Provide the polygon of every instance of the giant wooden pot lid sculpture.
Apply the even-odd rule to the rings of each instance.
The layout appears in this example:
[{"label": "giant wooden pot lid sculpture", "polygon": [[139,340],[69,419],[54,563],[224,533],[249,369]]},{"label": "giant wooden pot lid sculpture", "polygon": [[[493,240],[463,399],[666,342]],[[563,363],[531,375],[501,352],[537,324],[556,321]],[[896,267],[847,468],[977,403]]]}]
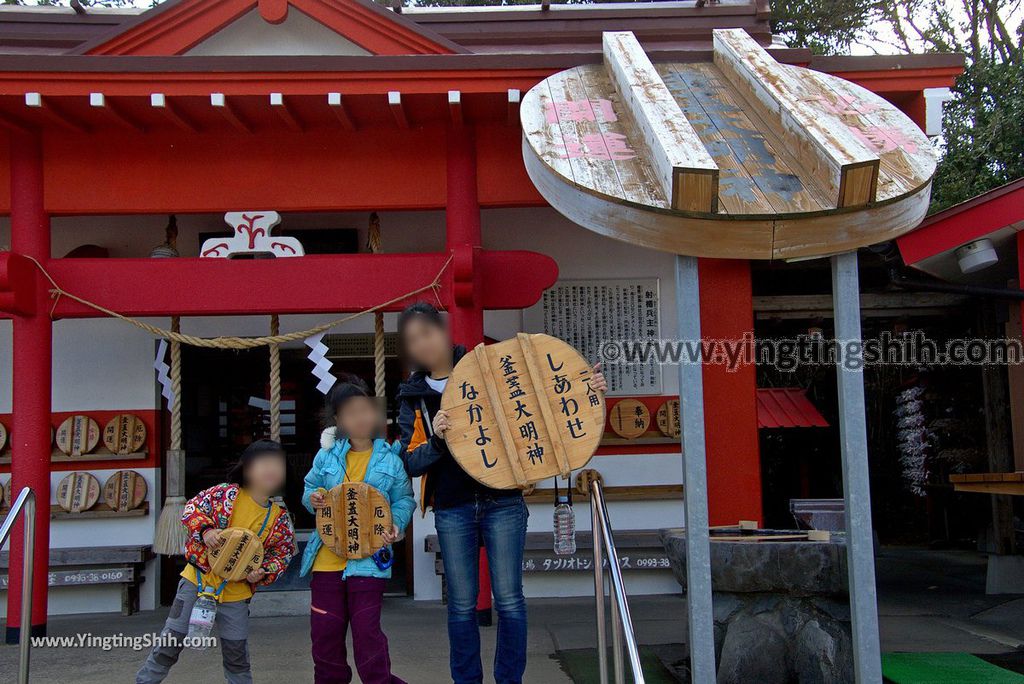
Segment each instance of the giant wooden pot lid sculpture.
[{"label": "giant wooden pot lid sculpture", "polygon": [[530,177],[547,202],[571,220],[598,233],[645,247],[690,256],[762,259],[795,258],[830,255],[891,239],[916,227],[926,214],[936,159],[928,139],[912,121],[887,101],[853,83],[805,68],[779,64],[741,29],[714,30],[714,62],[652,64],[631,32],[604,33],[604,64],[579,66],[549,77],[527,92],[521,107],[524,161]]},{"label": "giant wooden pot lid sculpture", "polygon": [[571,471],[585,466],[597,448],[604,430],[604,395],[590,387],[592,367],[574,348],[559,339],[543,334],[520,334],[515,338],[491,345],[480,345],[462,358],[453,371],[442,396],[441,407],[449,413],[450,427],[444,437],[454,458],[468,474],[489,487],[500,489],[525,488],[532,484],[557,475],[568,476]]}]

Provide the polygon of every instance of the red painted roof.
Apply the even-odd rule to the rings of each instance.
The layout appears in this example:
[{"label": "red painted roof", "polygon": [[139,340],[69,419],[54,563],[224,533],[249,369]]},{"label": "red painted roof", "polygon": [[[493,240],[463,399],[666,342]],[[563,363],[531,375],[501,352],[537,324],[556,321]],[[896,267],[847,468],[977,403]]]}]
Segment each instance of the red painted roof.
[{"label": "red painted roof", "polygon": [[1024,221],[1024,178],[1021,178],[927,217],[916,229],[898,238],[896,242],[904,261],[908,265],[913,265],[923,260],[953,249],[1020,221]]},{"label": "red painted roof", "polygon": [[804,390],[799,388],[759,388],[756,393],[757,397],[758,428],[828,427],[830,425],[807,397]]}]

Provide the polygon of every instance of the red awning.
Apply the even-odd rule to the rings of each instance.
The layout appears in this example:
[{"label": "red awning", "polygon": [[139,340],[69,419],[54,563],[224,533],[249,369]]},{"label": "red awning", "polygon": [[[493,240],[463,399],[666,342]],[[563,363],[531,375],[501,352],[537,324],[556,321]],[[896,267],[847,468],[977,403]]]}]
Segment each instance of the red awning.
[{"label": "red awning", "polygon": [[757,390],[758,428],[828,427],[830,425],[807,397],[804,390],[799,388],[766,388]]}]

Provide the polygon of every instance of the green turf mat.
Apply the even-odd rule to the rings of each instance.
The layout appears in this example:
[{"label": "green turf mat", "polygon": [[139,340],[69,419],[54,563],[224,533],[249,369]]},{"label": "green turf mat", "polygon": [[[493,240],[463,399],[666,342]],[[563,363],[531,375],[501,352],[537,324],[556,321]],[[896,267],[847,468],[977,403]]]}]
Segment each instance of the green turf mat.
[{"label": "green turf mat", "polygon": [[[591,684],[600,681],[597,650],[591,649],[574,649],[558,651],[555,657],[559,662],[563,671],[570,677],[575,684]],[[664,667],[654,650],[641,645],[640,650],[641,664],[645,678],[646,684],[678,684],[678,680]],[[626,666],[626,682],[633,681],[627,659]],[[609,650],[609,667],[613,659]]]},{"label": "green turf mat", "polygon": [[1003,669],[971,654],[963,653],[889,653],[882,656],[883,673],[887,680],[897,684],[1024,684],[1024,675]]}]

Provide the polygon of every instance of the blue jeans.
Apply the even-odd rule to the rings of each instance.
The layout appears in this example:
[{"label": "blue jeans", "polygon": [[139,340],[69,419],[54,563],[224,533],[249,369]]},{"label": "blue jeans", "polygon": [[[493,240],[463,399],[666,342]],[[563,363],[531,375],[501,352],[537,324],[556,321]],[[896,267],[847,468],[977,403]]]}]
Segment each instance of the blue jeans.
[{"label": "blue jeans", "polygon": [[495,607],[498,619],[494,674],[495,684],[521,684],[526,666],[527,617],[522,578],[522,567],[529,511],[521,495],[497,498],[483,497],[472,503],[435,511],[435,521],[447,585],[450,668],[454,684],[481,684],[483,680],[479,631],[476,612],[479,578],[479,548],[481,541],[486,548]]}]

